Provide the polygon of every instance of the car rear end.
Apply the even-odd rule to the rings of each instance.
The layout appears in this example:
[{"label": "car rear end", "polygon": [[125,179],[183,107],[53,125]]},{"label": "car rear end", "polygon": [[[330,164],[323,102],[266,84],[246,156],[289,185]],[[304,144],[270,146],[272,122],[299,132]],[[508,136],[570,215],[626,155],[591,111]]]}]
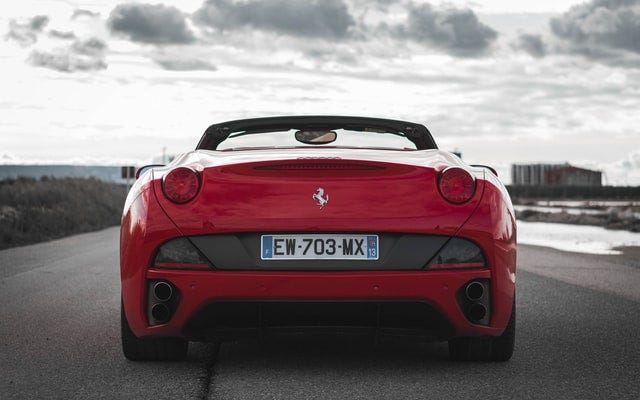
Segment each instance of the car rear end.
[{"label": "car rear end", "polygon": [[501,337],[510,321],[514,299],[516,250],[513,211],[504,187],[487,169],[466,167],[457,157],[441,151],[396,151],[344,149],[317,151],[302,149],[285,153],[274,150],[238,152],[197,151],[189,153],[169,166],[148,172],[138,184],[135,199],[129,198],[122,225],[121,262],[124,310],[132,333],[137,337],[167,337],[198,341],[217,340],[273,332],[346,331],[415,336],[426,339],[447,340],[459,337]]}]

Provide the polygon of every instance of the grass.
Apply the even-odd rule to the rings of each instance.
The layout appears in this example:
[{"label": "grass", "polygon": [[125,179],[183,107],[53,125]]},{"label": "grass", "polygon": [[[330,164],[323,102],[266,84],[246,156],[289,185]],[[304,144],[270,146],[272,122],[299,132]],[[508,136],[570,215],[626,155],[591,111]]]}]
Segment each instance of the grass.
[{"label": "grass", "polygon": [[20,177],[0,181],[0,249],[25,245],[54,239],[75,234],[103,229],[110,226],[119,225],[126,194],[126,186],[90,178],[55,178],[43,177],[39,179]]}]

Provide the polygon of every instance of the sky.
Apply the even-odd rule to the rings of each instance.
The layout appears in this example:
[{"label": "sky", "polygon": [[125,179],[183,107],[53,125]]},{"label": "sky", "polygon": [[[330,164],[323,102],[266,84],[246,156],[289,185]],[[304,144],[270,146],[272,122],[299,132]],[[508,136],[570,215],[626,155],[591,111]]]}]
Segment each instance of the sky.
[{"label": "sky", "polygon": [[640,186],[640,0],[468,1],[428,2],[415,0],[191,0],[163,2],[86,0],[0,2],[0,164],[147,164],[164,151],[174,154],[192,150],[208,125],[240,118],[282,115],[354,115],[401,119],[426,124],[442,150],[459,150],[466,162],[493,165],[508,184],[511,163],[565,163],[604,171],[604,184]]}]

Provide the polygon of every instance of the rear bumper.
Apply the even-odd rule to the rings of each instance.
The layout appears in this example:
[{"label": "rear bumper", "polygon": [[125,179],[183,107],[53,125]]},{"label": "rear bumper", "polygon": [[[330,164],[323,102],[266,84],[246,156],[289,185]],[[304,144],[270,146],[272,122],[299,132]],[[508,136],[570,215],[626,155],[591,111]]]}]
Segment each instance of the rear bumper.
[{"label": "rear bumper", "polygon": [[[149,326],[147,318],[147,294],[137,290],[129,292],[123,287],[123,298],[126,315],[132,330],[138,337],[182,337],[192,340],[206,340],[209,335],[224,336],[230,334],[257,333],[264,320],[260,316],[252,318],[263,309],[261,304],[267,304],[266,312],[273,312],[268,321],[278,320],[276,324],[267,324],[269,328],[297,328],[284,326],[291,322],[273,317],[274,303],[285,305],[307,303],[299,311],[307,310],[312,314],[318,311],[317,304],[332,303],[331,308],[322,307],[324,316],[315,324],[308,319],[306,327],[333,326],[336,321],[326,318],[326,311],[342,302],[359,317],[351,324],[344,322],[344,314],[339,325],[344,328],[357,327],[367,329],[379,327],[393,329],[405,326],[400,323],[378,325],[365,316],[381,312],[402,318],[402,303],[419,311],[419,304],[425,304],[425,318],[423,322],[408,321],[407,327],[413,327],[429,336],[442,339],[458,336],[499,336],[504,330],[513,299],[512,291],[499,285],[491,276],[491,269],[450,270],[446,271],[379,271],[317,272],[279,271],[267,272],[245,271],[185,271],[149,269],[146,273],[146,280],[167,280],[179,291],[179,302],[172,317],[166,324]],[[475,279],[489,279],[491,283],[491,319],[488,325],[473,324],[465,316],[456,296],[466,283]],[[209,311],[217,304],[243,304],[238,310],[245,310],[248,317],[245,325],[222,327],[215,323],[216,314]],[[382,321],[388,321],[389,317],[382,316]]]},{"label": "rear bumper", "polygon": [[341,300],[337,301],[325,300],[227,300],[211,302],[195,313],[189,320],[182,331],[188,340],[201,341],[235,339],[239,337],[289,333],[322,334],[372,334],[380,336],[414,336],[423,339],[445,339],[453,336],[453,327],[444,316],[427,303],[422,302],[395,300],[367,300]]}]

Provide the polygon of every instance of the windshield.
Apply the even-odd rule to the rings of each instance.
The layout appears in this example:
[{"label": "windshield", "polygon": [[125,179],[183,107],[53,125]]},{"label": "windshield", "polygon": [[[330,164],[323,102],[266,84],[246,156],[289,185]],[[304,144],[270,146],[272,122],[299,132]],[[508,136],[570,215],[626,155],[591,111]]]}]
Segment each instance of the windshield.
[{"label": "windshield", "polygon": [[416,150],[416,145],[402,134],[374,131],[356,131],[344,129],[334,129],[336,136],[335,140],[325,144],[311,143],[304,143],[296,140],[296,134],[297,130],[291,129],[281,131],[253,133],[249,132],[240,132],[231,134],[223,142],[218,145],[218,150],[236,150],[267,147],[276,148],[307,147],[339,147],[362,148],[382,148],[400,150]]}]

